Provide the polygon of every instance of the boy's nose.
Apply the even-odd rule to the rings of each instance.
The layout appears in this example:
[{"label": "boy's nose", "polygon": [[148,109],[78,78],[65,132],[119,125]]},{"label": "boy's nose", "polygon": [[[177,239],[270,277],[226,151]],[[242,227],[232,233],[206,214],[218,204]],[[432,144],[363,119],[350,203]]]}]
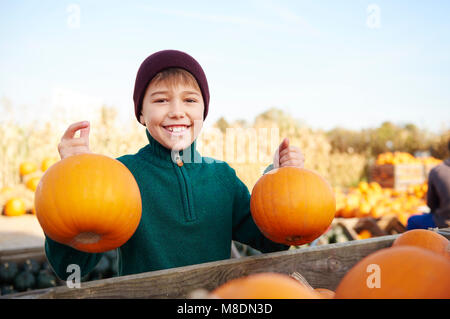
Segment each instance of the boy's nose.
[{"label": "boy's nose", "polygon": [[185,114],[182,104],[180,101],[172,101],[171,104],[169,111],[169,117],[177,117],[184,116]]}]

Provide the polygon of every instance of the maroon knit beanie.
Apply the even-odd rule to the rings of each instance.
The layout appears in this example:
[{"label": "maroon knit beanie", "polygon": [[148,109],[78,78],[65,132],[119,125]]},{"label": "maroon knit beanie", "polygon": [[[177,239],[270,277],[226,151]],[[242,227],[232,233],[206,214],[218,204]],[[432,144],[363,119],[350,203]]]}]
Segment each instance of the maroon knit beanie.
[{"label": "maroon knit beanie", "polygon": [[135,114],[138,121],[141,113],[143,99],[147,88],[154,76],[165,69],[175,67],[184,69],[192,74],[200,87],[204,103],[204,115],[203,119],[205,119],[208,113],[208,108],[210,96],[207,80],[203,70],[199,63],[191,56],[183,52],[175,50],[163,50],[152,54],[143,61],[138,71],[136,78],[133,98],[135,106]]}]

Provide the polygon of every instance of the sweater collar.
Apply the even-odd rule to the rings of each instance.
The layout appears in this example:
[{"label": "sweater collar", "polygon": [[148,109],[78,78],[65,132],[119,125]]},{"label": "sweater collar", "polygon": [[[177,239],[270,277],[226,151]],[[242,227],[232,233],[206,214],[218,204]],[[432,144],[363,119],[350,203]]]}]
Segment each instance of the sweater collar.
[{"label": "sweater collar", "polygon": [[194,163],[194,159],[201,160],[201,157],[199,153],[196,149],[197,140],[194,140],[192,144],[186,148],[178,152],[169,150],[161,144],[151,135],[146,128],[146,134],[149,141],[149,151],[161,162],[170,164],[172,161],[176,166],[177,162],[177,154],[183,162],[183,163],[188,165]]}]

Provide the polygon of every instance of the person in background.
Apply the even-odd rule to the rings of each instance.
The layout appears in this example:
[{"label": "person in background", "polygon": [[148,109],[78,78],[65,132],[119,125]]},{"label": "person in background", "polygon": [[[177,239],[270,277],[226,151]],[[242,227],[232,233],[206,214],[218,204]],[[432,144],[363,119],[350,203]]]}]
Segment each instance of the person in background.
[{"label": "person in background", "polygon": [[[432,169],[429,174],[428,179],[427,205],[430,209],[430,213],[426,213],[419,215],[413,215],[408,219],[407,230],[415,229],[440,228],[450,227],[450,157],[449,157],[443,161],[444,162]],[[448,150],[450,153],[450,138],[448,144]]]}]

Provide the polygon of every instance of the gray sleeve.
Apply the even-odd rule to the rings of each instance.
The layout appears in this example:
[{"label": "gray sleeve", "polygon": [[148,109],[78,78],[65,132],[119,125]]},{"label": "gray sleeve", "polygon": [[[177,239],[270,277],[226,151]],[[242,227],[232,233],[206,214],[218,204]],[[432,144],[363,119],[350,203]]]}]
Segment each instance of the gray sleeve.
[{"label": "gray sleeve", "polygon": [[433,182],[433,178],[432,174],[430,174],[428,183],[427,198],[427,206],[431,209],[429,210],[433,211],[439,207],[439,198],[436,191],[435,186]]}]

